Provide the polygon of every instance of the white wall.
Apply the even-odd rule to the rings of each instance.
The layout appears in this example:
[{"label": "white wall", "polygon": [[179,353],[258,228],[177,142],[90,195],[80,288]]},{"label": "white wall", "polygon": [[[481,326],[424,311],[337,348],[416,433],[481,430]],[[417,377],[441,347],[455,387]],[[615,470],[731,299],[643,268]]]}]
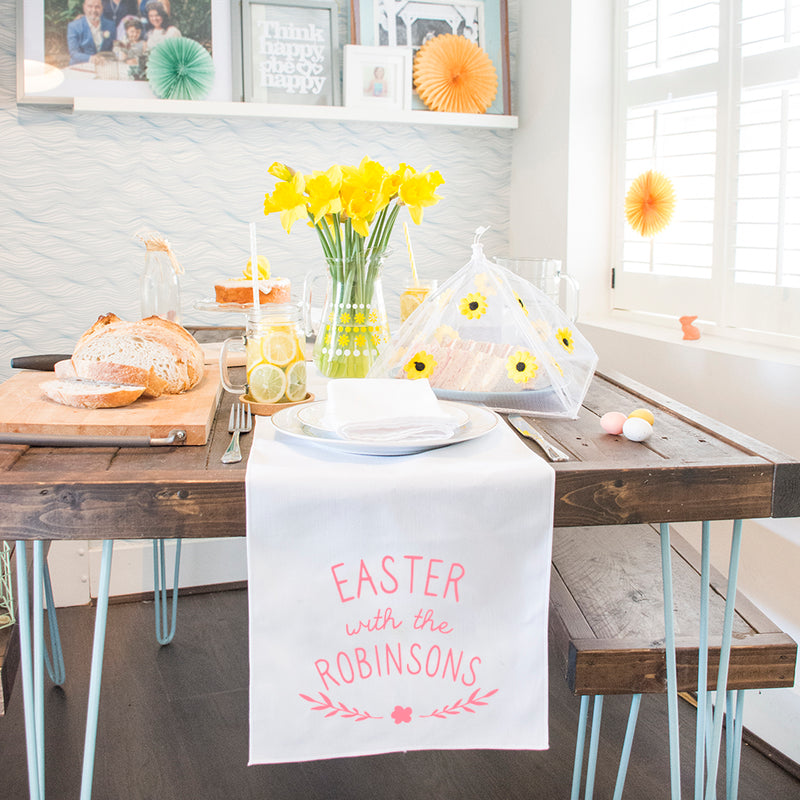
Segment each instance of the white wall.
[{"label": "white wall", "polygon": [[[615,369],[800,459],[800,431],[796,410],[800,389],[800,356],[703,337],[697,342],[682,342],[679,328],[655,329],[623,324],[610,316],[610,219],[614,197],[611,189],[612,75],[612,3],[608,0],[574,0],[556,3],[532,0],[521,5],[519,29],[520,46],[519,101],[520,128],[514,138],[511,196],[511,243],[516,255],[559,257],[581,284],[580,328],[599,353],[599,369]],[[796,580],[800,570],[800,519],[750,521],[744,529],[739,588],[791,636],[800,642],[800,607]],[[749,693],[745,705],[745,725],[796,762],[800,762],[800,685],[793,688]],[[714,565],[727,575],[730,524],[714,524],[712,547]],[[700,525],[681,525],[678,529],[698,546]]]}]

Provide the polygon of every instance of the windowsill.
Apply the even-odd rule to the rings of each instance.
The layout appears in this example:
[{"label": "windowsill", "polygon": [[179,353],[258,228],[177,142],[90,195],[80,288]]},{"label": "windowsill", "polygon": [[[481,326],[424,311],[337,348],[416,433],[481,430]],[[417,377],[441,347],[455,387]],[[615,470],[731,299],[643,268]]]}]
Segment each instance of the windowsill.
[{"label": "windowsill", "polygon": [[[697,323],[702,335],[696,340],[684,340],[678,321],[655,321],[639,319],[627,312],[613,311],[608,314],[592,314],[580,317],[578,323],[582,329],[593,327],[607,331],[641,338],[694,350],[756,360],[781,365],[800,367],[800,340],[793,347],[786,344],[782,337],[775,337],[775,341],[769,341],[770,337],[764,335],[756,342],[745,333],[729,336],[705,330],[703,323]],[[591,343],[591,334],[583,331]]]}]

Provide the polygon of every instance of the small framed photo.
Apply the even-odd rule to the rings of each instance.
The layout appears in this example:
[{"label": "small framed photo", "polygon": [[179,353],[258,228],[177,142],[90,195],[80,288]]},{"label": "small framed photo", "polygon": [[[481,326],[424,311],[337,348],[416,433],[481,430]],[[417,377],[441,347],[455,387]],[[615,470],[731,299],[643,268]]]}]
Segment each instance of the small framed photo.
[{"label": "small framed photo", "polygon": [[120,0],[117,5],[105,0],[18,0],[17,57],[17,101],[21,103],[71,103],[75,97],[100,97],[124,99],[154,99],[146,71],[148,52],[166,38],[187,38],[198,42],[210,53],[214,64],[214,83],[206,100],[231,101],[232,63],[229,0]]},{"label": "small framed photo", "polygon": [[412,49],[405,47],[376,47],[352,45],[345,45],[344,50],[344,81],[346,106],[377,109],[406,110],[411,109],[412,87]]},{"label": "small framed photo", "polygon": [[[351,0],[353,12],[352,37],[356,44],[371,46],[409,46],[415,55],[429,39],[442,34],[452,34],[465,37],[474,42],[488,54],[497,72],[499,85],[497,95],[488,113],[511,114],[509,69],[508,22],[507,0],[405,0]],[[418,108],[426,107],[416,96],[413,104]]]},{"label": "small framed photo", "polygon": [[338,8],[336,0],[241,0],[241,23],[243,98],[246,102],[332,106],[341,104],[338,51]]}]

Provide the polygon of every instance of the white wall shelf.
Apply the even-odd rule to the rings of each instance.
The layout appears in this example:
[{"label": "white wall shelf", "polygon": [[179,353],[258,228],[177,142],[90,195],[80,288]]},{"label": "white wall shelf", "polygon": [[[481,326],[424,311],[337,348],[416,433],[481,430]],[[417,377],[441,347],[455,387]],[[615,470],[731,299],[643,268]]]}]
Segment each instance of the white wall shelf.
[{"label": "white wall shelf", "polygon": [[475,127],[505,129],[517,129],[518,117],[508,115],[448,113],[416,110],[385,113],[377,116],[373,110],[342,106],[311,106],[256,103],[88,97],[74,97],[72,110],[77,113],[86,113],[90,112],[112,114],[128,113],[141,115],[164,114],[186,116],[247,117],[282,119],[323,120],[342,122],[361,122],[396,123],[411,125],[440,125],[454,127]]}]

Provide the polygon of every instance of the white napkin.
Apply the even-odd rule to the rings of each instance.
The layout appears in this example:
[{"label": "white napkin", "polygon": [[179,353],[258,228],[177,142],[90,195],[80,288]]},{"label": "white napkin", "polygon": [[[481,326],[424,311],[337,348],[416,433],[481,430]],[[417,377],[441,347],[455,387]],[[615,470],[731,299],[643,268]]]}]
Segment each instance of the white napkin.
[{"label": "white napkin", "polygon": [[383,441],[422,441],[452,437],[459,424],[458,420],[446,412],[440,405],[427,380],[367,379],[332,379],[327,386],[328,397],[323,424],[335,430],[341,437],[356,440]]}]

